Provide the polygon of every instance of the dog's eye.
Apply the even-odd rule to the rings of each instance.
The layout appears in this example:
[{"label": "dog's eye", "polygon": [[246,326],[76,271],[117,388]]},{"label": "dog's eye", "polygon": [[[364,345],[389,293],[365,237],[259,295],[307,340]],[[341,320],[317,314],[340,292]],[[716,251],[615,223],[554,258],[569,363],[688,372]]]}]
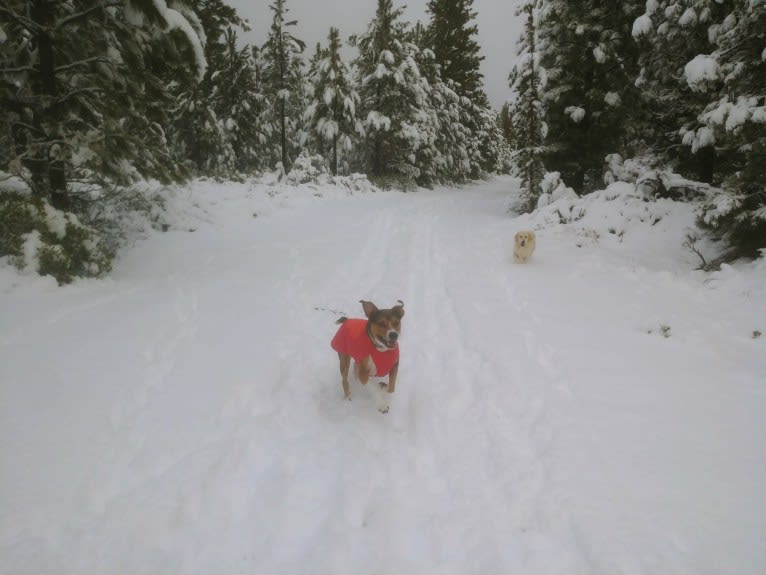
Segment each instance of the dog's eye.
[{"label": "dog's eye", "polygon": [[386,327],[386,323],[382,321],[381,321],[376,324],[381,328],[385,328]]}]

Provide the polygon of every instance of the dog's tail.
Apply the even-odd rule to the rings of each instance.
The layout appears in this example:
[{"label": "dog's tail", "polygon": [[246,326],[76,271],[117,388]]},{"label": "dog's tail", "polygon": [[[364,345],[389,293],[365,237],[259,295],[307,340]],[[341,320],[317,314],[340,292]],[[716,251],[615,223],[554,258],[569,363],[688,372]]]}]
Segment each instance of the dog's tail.
[{"label": "dog's tail", "polygon": [[341,317],[334,323],[338,324],[341,324],[345,322],[348,318],[344,316],[342,317]]}]

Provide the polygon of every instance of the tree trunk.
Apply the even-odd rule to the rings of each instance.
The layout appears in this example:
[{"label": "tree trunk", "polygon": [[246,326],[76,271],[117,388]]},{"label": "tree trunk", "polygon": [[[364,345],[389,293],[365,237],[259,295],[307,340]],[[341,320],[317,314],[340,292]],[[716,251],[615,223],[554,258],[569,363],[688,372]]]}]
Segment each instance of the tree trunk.
[{"label": "tree trunk", "polygon": [[337,141],[337,135],[333,135],[332,154],[332,162],[331,169],[333,176],[337,176],[338,166]]},{"label": "tree trunk", "polygon": [[65,210],[69,208],[69,200],[67,196],[67,187],[65,163],[52,157],[52,139],[56,139],[56,134],[46,133],[42,127],[45,123],[56,127],[60,122],[56,101],[58,94],[56,79],[56,67],[53,40],[49,32],[52,27],[50,0],[33,0],[30,15],[33,21],[39,26],[35,39],[37,44],[38,70],[37,82],[32,86],[37,102],[34,112],[33,124],[41,137],[37,145],[38,149],[34,152],[35,160],[29,163],[33,181],[39,188],[36,192],[51,199],[54,206]]},{"label": "tree trunk", "polygon": [[289,171],[287,149],[286,132],[286,128],[285,107],[284,100],[281,100],[280,105],[280,122],[281,136],[280,134],[281,142],[281,159],[284,170],[286,174]]}]

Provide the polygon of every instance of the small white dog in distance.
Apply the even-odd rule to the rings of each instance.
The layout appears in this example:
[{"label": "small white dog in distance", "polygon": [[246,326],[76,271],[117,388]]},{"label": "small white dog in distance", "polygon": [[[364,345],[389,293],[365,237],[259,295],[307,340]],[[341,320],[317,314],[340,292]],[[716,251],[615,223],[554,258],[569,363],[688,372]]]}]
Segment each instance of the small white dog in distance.
[{"label": "small white dog in distance", "polygon": [[514,248],[513,255],[515,263],[525,263],[532,255],[536,246],[536,239],[534,231],[518,231],[514,237]]}]

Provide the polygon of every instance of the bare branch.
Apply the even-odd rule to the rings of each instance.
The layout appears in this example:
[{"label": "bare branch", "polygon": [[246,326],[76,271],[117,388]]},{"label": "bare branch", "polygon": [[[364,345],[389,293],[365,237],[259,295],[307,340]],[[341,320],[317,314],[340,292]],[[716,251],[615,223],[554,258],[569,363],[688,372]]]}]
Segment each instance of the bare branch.
[{"label": "bare branch", "polygon": [[707,269],[708,264],[706,260],[700,251],[696,248],[696,244],[699,239],[696,235],[692,233],[688,233],[686,236],[686,241],[682,245],[691,251],[699,257],[702,263],[699,269]]}]

